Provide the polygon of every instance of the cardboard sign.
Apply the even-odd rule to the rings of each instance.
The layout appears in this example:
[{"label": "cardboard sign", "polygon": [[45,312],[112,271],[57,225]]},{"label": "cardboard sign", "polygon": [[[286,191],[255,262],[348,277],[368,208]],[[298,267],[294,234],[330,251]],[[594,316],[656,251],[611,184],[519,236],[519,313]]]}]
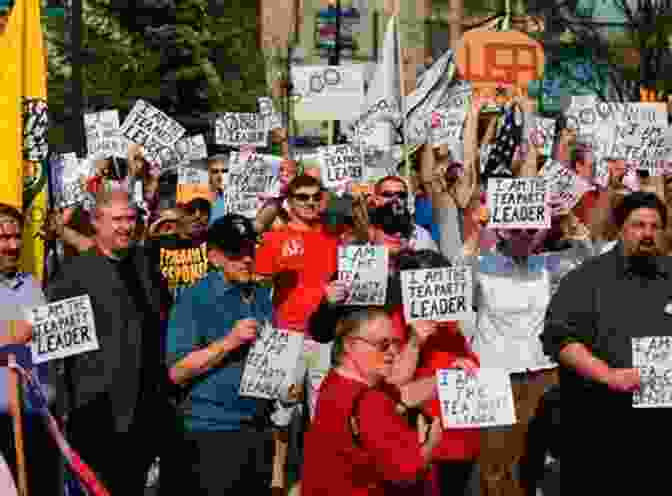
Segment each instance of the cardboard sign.
[{"label": "cardboard sign", "polygon": [[106,158],[112,156],[120,158],[126,158],[127,152],[124,141],[122,138],[119,126],[120,120],[118,110],[108,110],[100,112],[84,114],[84,122],[86,137],[87,151],[88,155],[98,158]]},{"label": "cardboard sign", "polygon": [[121,134],[132,142],[143,146],[144,155],[148,160],[157,164],[161,164],[159,155],[163,149],[172,147],[186,132],[184,127],[159,109],[142,100],[138,100],[125,120],[120,129]]},{"label": "cardboard sign", "polygon": [[208,266],[207,247],[207,243],[204,242],[198,246],[193,246],[186,248],[167,248],[161,247],[159,250],[159,263],[160,269],[168,285],[169,289],[173,290],[177,288],[193,286],[198,281],[207,273]]},{"label": "cardboard sign", "polygon": [[345,144],[347,145],[337,145],[319,148],[319,157],[322,180],[325,187],[330,189],[338,187],[348,182],[361,183],[365,177],[363,160],[364,161],[363,151],[361,146]]},{"label": "cardboard sign", "polygon": [[586,192],[592,189],[591,185],[572,170],[564,166],[561,162],[549,159],[543,167],[541,172],[542,176],[547,182],[547,187],[549,191],[549,199],[552,215],[557,215],[565,211],[573,209],[578,203]]},{"label": "cardboard sign", "polygon": [[269,97],[258,97],[258,109],[259,113],[266,121],[266,128],[272,131],[273,130],[283,128],[282,117],[279,113],[276,112],[273,104],[273,100]]},{"label": "cardboard sign", "polygon": [[62,155],[62,166],[59,172],[61,175],[59,183],[61,190],[56,192],[56,203],[60,209],[74,206],[83,202],[87,195],[85,188],[85,183],[91,172],[90,167],[90,163],[84,159],[78,158],[75,153],[67,153]]},{"label": "cardboard sign", "polygon": [[488,229],[550,229],[551,213],[547,184],[544,178],[536,177],[528,178],[490,178],[488,183],[487,196],[487,203],[490,214]]},{"label": "cardboard sign", "polygon": [[288,397],[289,388],[296,383],[296,374],[299,364],[299,359],[303,349],[304,334],[274,328],[266,322],[258,333],[257,337],[248,354],[241,381],[239,392],[240,396],[245,396],[266,399],[283,399]]},{"label": "cardboard sign", "polygon": [[505,370],[483,368],[478,370],[473,377],[462,370],[452,369],[443,369],[437,370],[438,391],[443,425],[444,429],[465,428],[478,428],[513,425],[517,423],[510,377]]},{"label": "cardboard sign", "polygon": [[32,352],[33,362],[37,364],[56,359],[60,359],[99,349],[99,345],[91,302],[88,294],[51,303],[30,309],[29,320],[33,327],[33,337],[30,343]]},{"label": "cardboard sign", "polygon": [[257,211],[262,202],[259,198],[260,193],[271,194],[277,190],[279,179],[278,180],[279,167],[282,159],[278,157],[253,153],[249,154],[243,154],[239,152],[232,152],[230,156],[230,168],[226,180],[226,185],[224,197],[227,213],[236,213],[251,218],[256,217]]},{"label": "cardboard sign", "polygon": [[349,66],[297,66],[292,68],[292,77],[295,117],[299,120],[315,121],[330,120],[349,120],[354,115],[359,115],[364,104],[364,79],[362,65],[351,65]]},{"label": "cardboard sign", "polygon": [[382,246],[365,245],[357,246],[347,246],[339,247],[338,256],[338,276],[340,280],[351,284],[351,290],[343,305],[385,305],[388,276],[388,249]]},{"label": "cardboard sign", "polygon": [[615,126],[615,132],[612,155],[622,156],[627,163],[633,163],[637,169],[648,171],[650,176],[656,176],[663,175],[664,169],[663,163],[672,156],[672,141],[668,137],[669,126],[655,125],[644,125],[637,123]]},{"label": "cardboard sign", "polygon": [[641,389],[633,393],[633,408],[655,408],[672,407],[672,336],[657,336],[653,337],[632,338],[633,354],[633,367],[640,369]]},{"label": "cardboard sign", "polygon": [[463,128],[466,115],[466,110],[447,109],[445,110],[441,109],[432,113],[431,140],[434,145],[439,145],[446,144],[455,145],[460,144],[463,137]]},{"label": "cardboard sign", "polygon": [[174,146],[162,149],[159,154],[159,159],[163,170],[175,169],[182,165],[186,165],[192,161],[207,159],[208,156],[207,147],[204,136],[201,134],[193,136],[184,137],[176,142]]},{"label": "cardboard sign", "polygon": [[472,290],[473,285],[471,269],[465,265],[460,266],[431,269],[401,271],[402,293],[405,319],[408,323],[423,320],[430,320],[439,322],[458,321],[471,318],[473,313],[472,304],[473,297]]},{"label": "cardboard sign", "polygon": [[260,114],[256,113],[225,113],[215,119],[215,143],[219,145],[224,145],[234,147],[266,147],[268,140],[268,136],[267,119]]},{"label": "cardboard sign", "polygon": [[568,128],[577,129],[582,134],[602,125],[607,124],[636,123],[667,126],[667,111],[666,104],[662,103],[604,102],[589,98],[572,97],[570,107],[566,113]]},{"label": "cardboard sign", "polygon": [[471,81],[474,95],[495,91],[497,88],[514,87],[526,92],[529,82],[540,79],[543,73],[545,60],[543,48],[540,43],[520,31],[488,31],[475,29],[465,33],[457,48],[456,60],[459,75],[462,79]]}]

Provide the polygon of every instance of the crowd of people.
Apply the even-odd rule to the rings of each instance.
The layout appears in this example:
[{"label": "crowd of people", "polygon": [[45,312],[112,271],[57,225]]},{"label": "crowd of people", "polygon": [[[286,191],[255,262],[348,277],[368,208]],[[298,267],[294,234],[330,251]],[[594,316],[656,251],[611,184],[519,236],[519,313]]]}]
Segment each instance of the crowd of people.
[{"label": "crowd of people", "polygon": [[[176,187],[175,178],[151,176],[138,148],[130,148],[124,177],[113,177],[111,159],[99,162],[94,209],[73,208],[51,212],[44,226],[44,238],[64,243],[63,263],[47,282],[45,294],[31,275],[18,272],[23,215],[11,207],[0,204],[0,315],[18,323],[0,333],[3,344],[30,342],[32,329],[24,320],[25,308],[84,294],[91,298],[100,349],[58,361],[43,375],[53,388],[69,442],[114,495],[142,495],[152,463],[160,459],[160,494],[267,494],[285,484],[289,456],[296,444],[301,454],[298,489],[304,496],[418,494],[466,495],[478,476],[482,495],[534,495],[540,474],[536,468],[550,450],[563,461],[563,490],[568,494],[619,494],[632,484],[662,484],[661,476],[639,477],[665,462],[651,449],[654,431],[664,438],[664,410],[632,409],[632,395],[641,382],[632,362],[629,338],[666,334],[672,314],[669,310],[672,237],[666,218],[672,199],[672,177],[639,177],[635,184],[628,180],[623,159],[609,159],[610,184],[587,191],[575,207],[554,214],[550,229],[489,229],[479,148],[495,139],[496,116],[487,116],[474,106],[464,122],[462,163],[456,163],[446,146],[423,145],[414,155],[412,177],[389,176],[379,180],[369,195],[351,192],[337,198],[323,187],[318,172],[286,157],[280,170],[280,194],[265,198],[254,220],[229,211],[224,200],[228,162],[226,154],[208,160],[212,201],[198,197],[185,205],[163,199],[164,192]],[[482,366],[510,373],[517,421],[513,426],[478,429],[443,429],[437,392],[435,370],[457,368],[474,373]],[[404,321],[401,271],[467,264],[474,277],[474,320],[458,322]],[[266,401],[238,395],[247,353],[266,321],[279,329],[305,336],[296,387],[284,398]],[[344,305],[351,285],[338,278],[338,247],[368,243],[389,249],[389,276],[385,304],[378,307]],[[592,183],[594,154],[579,145],[575,131],[561,128],[551,157]],[[530,428],[547,394],[563,383],[563,437]],[[536,177],[548,157],[532,143],[508,165],[516,177]],[[144,206],[134,205],[126,185],[135,178],[144,182]],[[287,435],[296,417],[306,419],[300,436]],[[38,484],[42,460],[31,459],[31,480]],[[5,443],[2,454],[11,462],[13,450]],[[549,447],[539,437],[565,444]]]}]

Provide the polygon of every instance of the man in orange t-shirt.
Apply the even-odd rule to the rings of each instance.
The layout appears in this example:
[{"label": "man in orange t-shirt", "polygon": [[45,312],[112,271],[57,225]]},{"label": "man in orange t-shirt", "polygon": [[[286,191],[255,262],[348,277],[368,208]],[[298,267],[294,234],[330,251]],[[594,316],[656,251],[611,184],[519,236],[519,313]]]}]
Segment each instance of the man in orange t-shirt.
[{"label": "man in orange t-shirt", "polygon": [[[339,234],[329,232],[322,220],[323,189],[319,180],[307,175],[301,175],[292,180],[288,187],[288,209],[289,221],[286,227],[264,233],[256,258],[256,272],[262,276],[272,277],[274,284],[274,325],[278,328],[301,332],[306,332],[309,317],[316,310],[325,294],[325,289],[337,269]],[[304,358],[300,364],[300,369],[304,368],[307,379],[307,397],[312,416],[316,399],[316,392],[330,367],[331,345],[316,343],[307,335],[304,344]],[[296,376],[301,377],[305,373],[301,369]]]}]

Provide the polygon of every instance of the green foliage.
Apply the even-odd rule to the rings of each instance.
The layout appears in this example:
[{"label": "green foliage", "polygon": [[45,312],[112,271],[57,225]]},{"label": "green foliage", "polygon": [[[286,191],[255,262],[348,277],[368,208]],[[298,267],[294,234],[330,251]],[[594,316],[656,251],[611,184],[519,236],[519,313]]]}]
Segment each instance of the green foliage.
[{"label": "green foliage", "polygon": [[[177,10],[172,13],[174,34],[168,43],[152,44],[143,26],[128,22],[128,16],[114,9],[111,0],[83,0],[84,46],[96,55],[84,65],[84,92],[88,101],[96,103],[98,107],[116,108],[123,112],[128,111],[137,98],[173,104],[164,110],[183,116],[198,116],[210,112],[237,111],[256,111],[256,97],[265,95],[266,81],[263,57],[257,45],[257,11],[256,2],[228,0],[222,17],[208,15],[208,0],[177,0]],[[70,75],[70,67],[65,58],[67,48],[64,44],[64,19],[50,18],[46,21],[47,37],[50,41],[49,74],[49,101],[53,116],[52,121],[58,126],[66,112],[67,98],[65,94],[66,82]],[[172,101],[166,96],[166,85],[177,90]],[[66,134],[60,130],[53,130],[54,139],[59,139]]]}]

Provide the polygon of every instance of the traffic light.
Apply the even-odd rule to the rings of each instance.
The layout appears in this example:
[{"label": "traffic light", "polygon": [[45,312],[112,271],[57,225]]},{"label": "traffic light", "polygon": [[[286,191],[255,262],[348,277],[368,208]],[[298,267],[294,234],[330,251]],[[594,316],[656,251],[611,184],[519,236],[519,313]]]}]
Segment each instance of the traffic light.
[{"label": "traffic light", "polygon": [[655,89],[640,87],[640,102],[658,102],[659,100],[658,95]]}]

